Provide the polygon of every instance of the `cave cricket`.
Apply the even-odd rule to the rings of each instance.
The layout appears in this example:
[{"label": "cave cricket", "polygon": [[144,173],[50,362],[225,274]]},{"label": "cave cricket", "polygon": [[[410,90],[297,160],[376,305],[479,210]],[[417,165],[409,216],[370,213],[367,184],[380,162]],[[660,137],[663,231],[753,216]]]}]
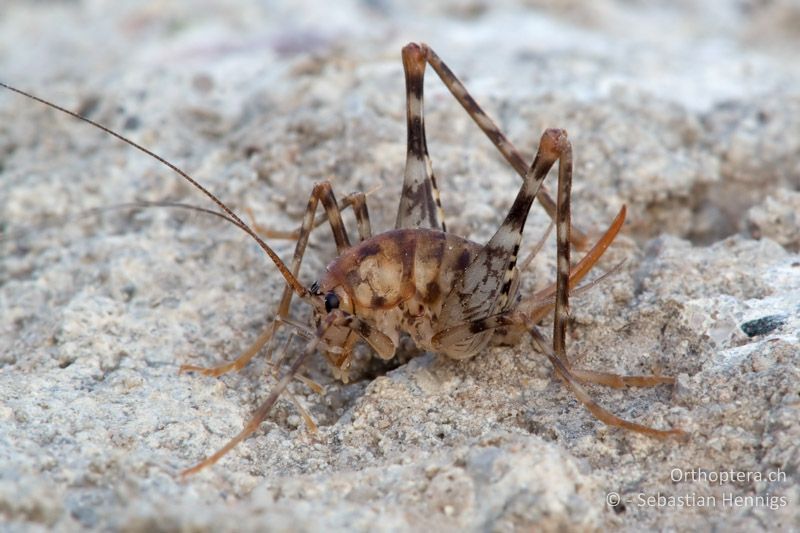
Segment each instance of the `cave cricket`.
[{"label": "cave cricket", "polygon": [[[660,439],[674,437],[683,441],[689,436],[679,428],[660,430],[619,418],[594,401],[580,383],[593,383],[618,388],[629,386],[646,387],[674,383],[674,378],[662,375],[627,376],[574,368],[565,349],[570,293],[583,292],[599,280],[576,287],[612,243],[623,225],[626,211],[624,205],[607,230],[576,265],[570,263],[570,245],[587,249],[588,237],[571,225],[572,146],[564,129],[548,129],[543,134],[534,160],[530,166],[434,51],[426,45],[410,43],[401,50],[406,84],[407,152],[403,186],[394,229],[373,236],[364,192],[347,195],[340,208],[329,181],[314,185],[298,235],[290,267],[285,264],[252,227],[183,170],[153,152],[90,119],[4,83],[0,85],[92,125],[160,161],[212,200],[221,211],[211,211],[250,235],[275,264],[286,282],[275,317],[253,344],[235,360],[212,369],[183,364],[179,370],[214,376],[241,369],[272,340],[284,325],[307,342],[238,435],[212,455],[180,473],[184,477],[208,467],[257,430],[291,381],[298,379],[315,386],[299,372],[308,358],[317,351],[324,353],[337,378],[347,381],[353,348],[358,341],[365,341],[382,360],[394,357],[401,333],[408,334],[418,348],[456,359],[470,359],[493,345],[517,344],[525,334],[553,365],[555,372],[582,404],[602,422]],[[429,64],[444,84],[524,181],[504,221],[484,246],[448,232],[426,142],[423,108],[423,79]],[[534,199],[538,198],[556,227],[557,271],[555,283],[525,298],[518,293],[520,274],[536,252],[517,263],[525,223]],[[319,279],[306,288],[297,278],[312,229],[328,221],[338,253]],[[311,305],[314,324],[304,324],[289,316],[293,296]],[[346,206],[354,209],[359,243],[351,244],[340,213]],[[557,193],[555,202],[541,185],[554,163],[558,162]],[[536,324],[554,309],[552,343],[548,342]],[[309,415],[296,403],[310,428],[314,424]],[[315,214],[321,201],[326,216],[320,220]]]}]

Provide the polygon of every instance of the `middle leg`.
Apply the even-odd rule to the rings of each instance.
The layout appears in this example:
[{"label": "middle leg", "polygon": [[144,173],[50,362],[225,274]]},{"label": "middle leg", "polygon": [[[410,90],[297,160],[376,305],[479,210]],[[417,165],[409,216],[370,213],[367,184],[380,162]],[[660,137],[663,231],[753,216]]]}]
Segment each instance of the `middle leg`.
[{"label": "middle leg", "polygon": [[[318,203],[322,203],[332,230],[339,255],[350,246],[350,244],[330,182],[322,182],[316,184],[310,196],[298,239],[294,251],[291,269],[292,274],[297,278],[308,242],[310,233],[314,226],[315,215]],[[275,318],[250,347],[234,360],[218,366],[209,368],[192,365],[182,365],[178,373],[189,372],[196,372],[208,376],[216,377],[232,371],[237,371],[241,369],[273,339],[289,315],[289,310],[294,292],[290,286],[285,285]]]}]

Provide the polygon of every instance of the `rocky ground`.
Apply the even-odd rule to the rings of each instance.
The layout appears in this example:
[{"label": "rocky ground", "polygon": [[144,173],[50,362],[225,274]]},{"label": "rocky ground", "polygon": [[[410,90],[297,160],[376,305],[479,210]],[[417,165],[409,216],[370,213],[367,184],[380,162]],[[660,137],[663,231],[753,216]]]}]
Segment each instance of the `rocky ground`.
[{"label": "rocky ground", "polygon": [[[290,388],[320,425],[312,435],[287,395],[260,430],[213,467],[183,482],[176,475],[235,436],[272,385],[265,359],[219,379],[176,374],[180,364],[212,365],[237,356],[269,324],[283,284],[275,268],[241,232],[217,218],[181,209],[118,207],[127,202],[177,200],[207,207],[209,202],[169,170],[108,136],[7,91],[0,93],[0,512],[5,529],[225,530],[485,530],[725,527],[752,530],[800,527],[800,122],[799,10],[793,2],[602,2],[450,3],[367,2],[280,4],[206,1],[192,2],[100,2],[5,2],[0,15],[0,79],[82,112],[179,164],[236,210],[275,230],[297,227],[314,181],[330,178],[339,194],[367,190],[374,229],[392,227],[405,154],[404,92],[399,50],[409,40],[432,44],[528,157],[546,126],[568,129],[575,153],[574,221],[596,236],[626,203],[628,222],[600,269],[625,261],[620,273],[573,301],[569,353],[580,367],[630,374],[660,372],[678,377],[675,388],[614,390],[591,386],[592,397],[618,415],[658,428],[681,427],[692,435],[689,443],[663,442],[606,427],[581,406],[527,341],[458,363],[428,354],[382,367],[365,364],[357,382],[342,386],[318,360],[307,373],[328,389],[324,397],[297,383]],[[520,182],[430,71],[426,87],[428,138],[450,230],[482,243],[504,217]],[[554,248],[551,241],[528,269],[522,291],[534,291],[553,280]],[[332,256],[327,229],[314,235],[301,279],[309,284]],[[535,205],[525,234],[531,247],[547,226],[546,215]],[[274,240],[278,253],[290,257],[293,242]],[[293,313],[305,321],[309,311],[299,304]]]}]

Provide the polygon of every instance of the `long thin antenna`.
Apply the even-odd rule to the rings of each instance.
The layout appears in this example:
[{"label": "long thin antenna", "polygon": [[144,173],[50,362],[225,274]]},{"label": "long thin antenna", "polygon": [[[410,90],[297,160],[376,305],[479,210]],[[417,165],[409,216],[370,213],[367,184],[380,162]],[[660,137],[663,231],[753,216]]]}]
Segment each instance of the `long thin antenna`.
[{"label": "long thin antenna", "polygon": [[0,234],[0,242],[17,240],[36,232],[55,227],[59,227],[69,223],[97,216],[101,216],[109,212],[120,210],[140,211],[151,207],[165,207],[189,210],[211,215],[221,218],[234,225],[239,226],[237,222],[224,213],[208,208],[175,201],[146,201],[127,202],[91,208],[76,214],[55,217],[33,227],[16,229]]},{"label": "long thin antenna", "polygon": [[233,223],[252,237],[273,261],[285,279],[297,294],[302,297],[307,295],[307,291],[286,266],[275,252],[245,223],[229,208],[220,200],[183,170],[152,151],[129,139],[119,134],[107,127],[77,113],[22,90],[16,88],[0,81],[0,86],[52,108],[95,127],[155,159],[175,172],[182,177],[208,197],[230,217]]}]

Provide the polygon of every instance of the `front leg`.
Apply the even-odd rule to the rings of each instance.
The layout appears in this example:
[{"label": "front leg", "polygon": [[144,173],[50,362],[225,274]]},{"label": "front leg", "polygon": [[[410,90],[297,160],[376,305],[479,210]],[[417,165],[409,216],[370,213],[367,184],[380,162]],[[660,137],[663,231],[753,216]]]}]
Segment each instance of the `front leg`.
[{"label": "front leg", "polygon": [[[294,252],[291,269],[292,274],[297,277],[308,242],[310,234],[314,227],[315,215],[319,201],[323,204],[339,254],[351,246],[343,223],[338,205],[330,183],[325,181],[315,185],[310,196]],[[234,360],[218,366],[209,368],[192,365],[182,365],[178,373],[189,372],[196,372],[208,376],[216,377],[232,371],[237,371],[243,368],[273,339],[282,325],[288,317],[291,303],[294,292],[290,286],[285,285],[275,318],[270,324],[252,344]],[[362,211],[367,210],[364,204]]]},{"label": "front leg", "polygon": [[390,338],[354,315],[335,309],[326,315],[318,327],[316,333],[309,341],[302,352],[294,361],[288,370],[273,388],[267,398],[255,411],[243,429],[219,450],[196,465],[181,472],[182,477],[186,477],[214,464],[238,444],[254,433],[269,414],[273,406],[284,392],[291,381],[296,378],[300,369],[310,355],[320,348],[330,351],[344,351],[325,344],[325,339],[333,329],[342,328],[351,330],[373,347],[381,357],[388,358],[394,353],[395,347]]}]

